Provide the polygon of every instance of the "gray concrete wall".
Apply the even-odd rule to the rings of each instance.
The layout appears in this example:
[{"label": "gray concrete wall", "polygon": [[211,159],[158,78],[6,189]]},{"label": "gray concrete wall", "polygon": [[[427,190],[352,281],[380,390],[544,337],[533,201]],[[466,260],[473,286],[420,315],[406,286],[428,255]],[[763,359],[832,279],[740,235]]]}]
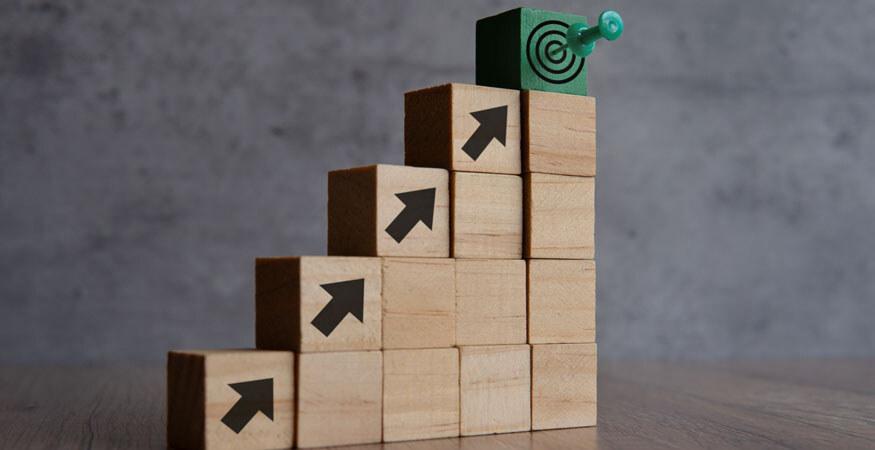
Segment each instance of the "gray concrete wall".
[{"label": "gray concrete wall", "polygon": [[[160,360],[170,347],[249,346],[253,344],[253,258],[258,255],[321,254],[325,247],[326,170],[376,162],[402,163],[402,94],[406,90],[449,81],[474,82],[474,20],[517,5],[511,2],[165,1],[132,2],[96,1],[49,2],[21,0],[0,2],[0,343],[0,362]],[[598,335],[604,358],[671,358],[676,359],[875,355],[875,80],[875,3],[868,1],[669,1],[653,2],[546,2],[531,5],[592,15],[609,5],[622,12],[628,31],[619,41],[604,46],[589,60],[591,93],[599,100],[599,155],[597,249],[599,266]]]}]

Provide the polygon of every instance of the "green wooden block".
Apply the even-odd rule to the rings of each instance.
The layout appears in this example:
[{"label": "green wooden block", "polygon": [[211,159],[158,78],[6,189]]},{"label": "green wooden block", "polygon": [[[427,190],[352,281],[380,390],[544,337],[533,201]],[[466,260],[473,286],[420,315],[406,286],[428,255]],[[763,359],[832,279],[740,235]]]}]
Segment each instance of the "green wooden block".
[{"label": "green wooden block", "polygon": [[518,8],[493,16],[478,20],[476,26],[476,84],[480,85],[521,90],[534,90],[583,95],[587,93],[585,60],[566,49],[560,50],[566,42],[565,34],[569,26],[575,23],[585,23],[587,17],[528,8]]}]

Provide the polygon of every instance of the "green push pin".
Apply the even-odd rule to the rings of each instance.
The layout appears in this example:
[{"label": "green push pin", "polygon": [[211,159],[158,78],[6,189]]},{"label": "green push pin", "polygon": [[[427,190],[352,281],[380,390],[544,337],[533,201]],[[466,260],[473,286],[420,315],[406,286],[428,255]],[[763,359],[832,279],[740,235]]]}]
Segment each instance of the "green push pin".
[{"label": "green push pin", "polygon": [[564,51],[566,48],[579,57],[584,58],[590,55],[593,51],[597,40],[603,38],[609,41],[617,39],[623,33],[623,22],[621,17],[617,12],[610,10],[606,10],[600,14],[597,26],[589,27],[583,23],[575,23],[570,26],[566,33],[566,44],[555,49],[550,52],[551,55]]}]

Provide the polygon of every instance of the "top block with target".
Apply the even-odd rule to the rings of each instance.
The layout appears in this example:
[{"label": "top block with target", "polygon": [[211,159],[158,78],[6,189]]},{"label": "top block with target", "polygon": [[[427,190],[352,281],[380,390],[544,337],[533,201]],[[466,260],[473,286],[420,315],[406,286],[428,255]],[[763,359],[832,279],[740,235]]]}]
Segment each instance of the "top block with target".
[{"label": "top block with target", "polygon": [[328,255],[428,257],[445,258],[449,256],[449,173],[443,169],[378,164],[371,166],[331,171],[328,176]]},{"label": "top block with target", "polygon": [[586,73],[588,65],[585,58],[595,49],[595,41],[599,39],[614,40],[622,33],[623,25],[619,15],[612,11],[603,11],[596,24],[588,27],[586,17],[575,15],[528,8],[517,8],[497,15],[479,20],[476,25],[476,83],[480,85],[522,90],[533,90],[582,95],[587,95]]}]

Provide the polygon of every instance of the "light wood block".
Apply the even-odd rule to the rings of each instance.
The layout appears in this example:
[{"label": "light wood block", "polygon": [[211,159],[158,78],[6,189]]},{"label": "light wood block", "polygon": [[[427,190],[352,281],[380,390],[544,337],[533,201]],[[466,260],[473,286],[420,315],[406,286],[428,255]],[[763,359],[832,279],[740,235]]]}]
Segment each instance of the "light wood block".
[{"label": "light wood block", "polygon": [[378,351],[362,352],[342,352],[298,354],[297,359],[298,375],[296,416],[297,446],[301,448],[356,444],[376,443],[381,441],[382,425],[382,352]]},{"label": "light wood block", "polygon": [[527,264],[528,296],[528,336],[530,344],[561,343],[595,343],[596,325],[596,263],[591,260],[529,260]]},{"label": "light wood block", "polygon": [[459,354],[456,348],[439,349],[393,350],[384,350],[383,393],[383,440],[387,442],[459,436]]},{"label": "light wood block", "polygon": [[533,173],[525,175],[526,203],[525,207],[526,225],[526,235],[525,254],[527,258],[573,259],[593,259],[595,246],[595,177],[576,177]]},{"label": "light wood block", "polygon": [[369,256],[449,257],[449,174],[444,169],[381,165],[331,171],[328,177],[328,255]]},{"label": "light wood block", "polygon": [[454,172],[451,177],[452,213],[452,224],[451,237],[453,258],[497,258],[518,259],[522,256],[523,209],[523,195],[522,178],[516,176]]},{"label": "light wood block", "polygon": [[258,348],[307,352],[379,349],[382,343],[381,262],[379,258],[308,256],[300,257],[260,258],[256,259],[256,344]]},{"label": "light wood block", "polygon": [[456,304],[455,291],[455,260],[435,258],[383,258],[383,349],[451,347],[455,345]]},{"label": "light wood block", "polygon": [[521,97],[523,124],[523,149],[524,171],[531,172],[582,176],[596,176],[596,101],[593,97],[536,91],[524,91]]},{"label": "light wood block", "polygon": [[460,360],[461,436],[525,431],[531,429],[531,398],[530,347],[525,345],[487,346],[460,347]]},{"label": "light wood block", "polygon": [[517,174],[521,173],[520,91],[454,83],[405,93],[405,164],[414,166],[435,167],[458,171]]},{"label": "light wood block", "polygon": [[168,353],[167,368],[167,445],[179,449],[269,449],[288,448],[293,444],[293,432],[294,355],[290,352],[245,350],[208,350],[204,351],[173,351]]},{"label": "light wood block", "polygon": [[456,343],[462,345],[520,344],[526,342],[526,265],[524,260],[456,260]]},{"label": "light wood block", "polygon": [[587,344],[552,344],[532,346],[532,430],[592,426],[597,424],[597,347],[595,343]]}]

